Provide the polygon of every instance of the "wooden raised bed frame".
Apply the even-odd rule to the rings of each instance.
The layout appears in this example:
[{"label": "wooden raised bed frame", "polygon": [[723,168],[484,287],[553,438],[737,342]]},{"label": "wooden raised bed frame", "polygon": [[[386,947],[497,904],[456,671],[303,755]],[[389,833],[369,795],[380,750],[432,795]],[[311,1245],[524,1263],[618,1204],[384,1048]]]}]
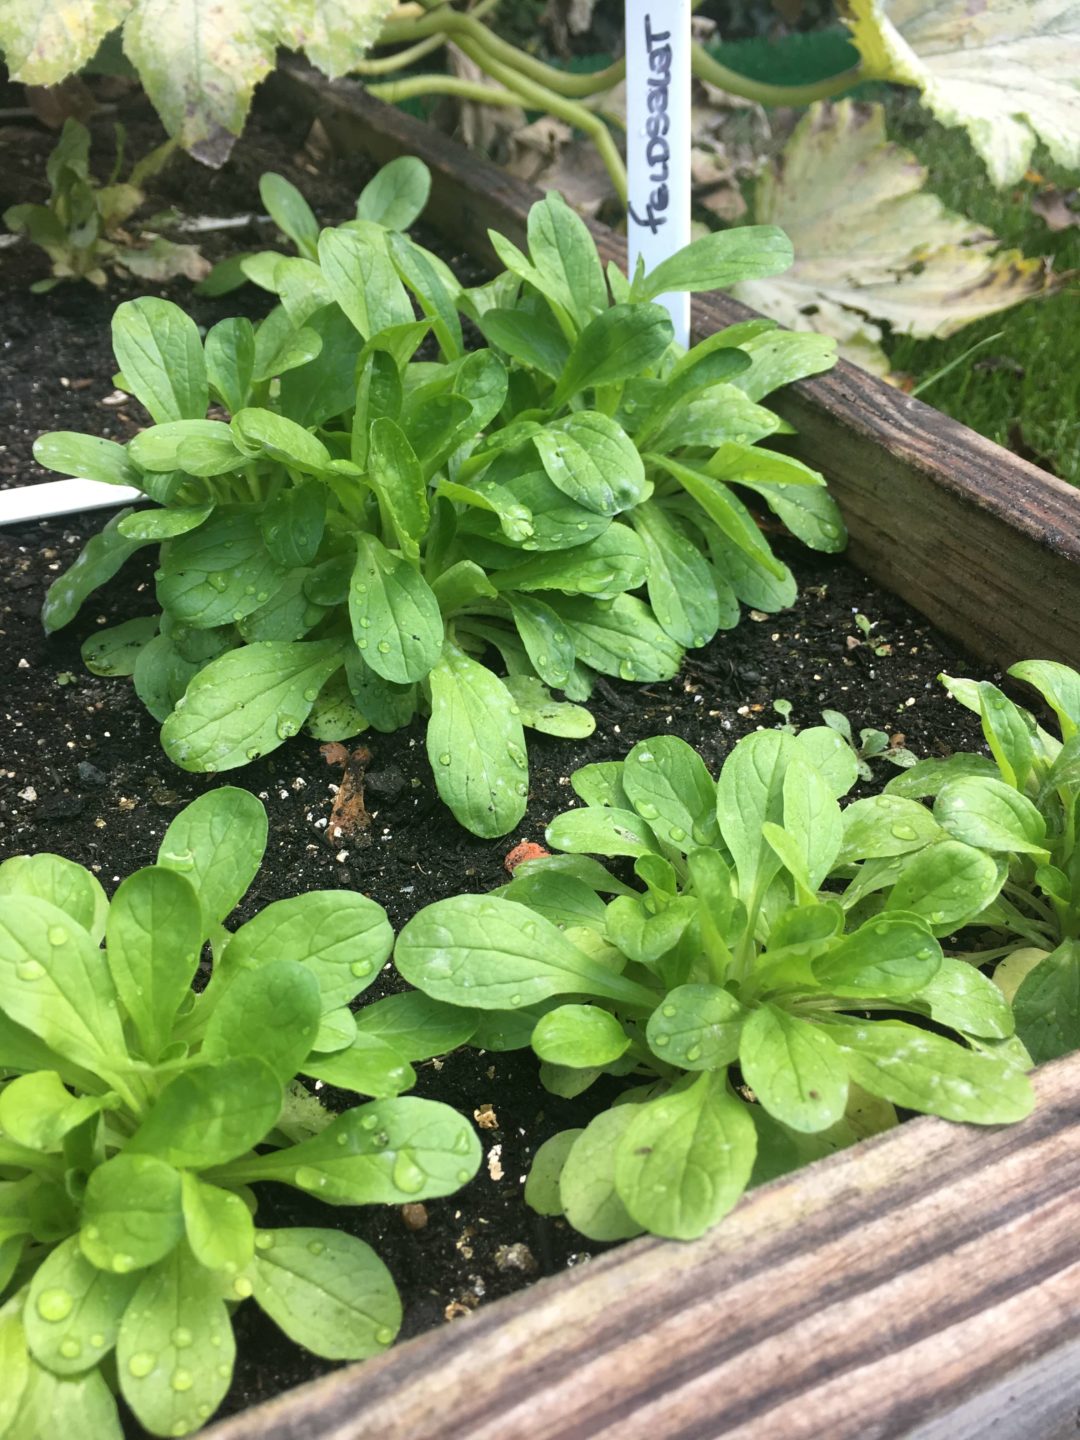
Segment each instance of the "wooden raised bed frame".
[{"label": "wooden raised bed frame", "polygon": [[[481,1440],[711,1440],[988,1440],[1064,1440],[1080,1427],[1080,1061],[1080,1054],[1043,1067],[1034,1076],[1039,1106],[1021,1125],[980,1130],[924,1117],[748,1194],[714,1232],[689,1245],[641,1238],[359,1366],[344,1369],[212,1428],[213,1440]],[[831,373],[788,387],[775,407],[798,428],[792,452],[825,472],[851,531],[850,559],[975,653],[998,666],[1035,656],[1080,665],[1080,492],[843,361]],[[320,118],[334,142],[383,162],[401,153],[418,154],[434,172],[428,219],[459,244],[488,259],[488,226],[521,243],[527,210],[539,193],[349,84],[332,86],[294,68],[276,81],[298,109]],[[724,296],[695,303],[694,332],[703,335],[752,313]],[[593,227],[603,258],[624,261],[623,241],[604,227]]]}]

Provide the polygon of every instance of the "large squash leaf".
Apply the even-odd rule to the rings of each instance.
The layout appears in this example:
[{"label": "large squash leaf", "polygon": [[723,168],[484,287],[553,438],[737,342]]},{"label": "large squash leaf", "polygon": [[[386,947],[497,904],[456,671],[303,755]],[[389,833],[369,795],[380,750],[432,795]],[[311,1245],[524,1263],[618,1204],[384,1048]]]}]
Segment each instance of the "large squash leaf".
[{"label": "large squash leaf", "polygon": [[277,45],[306,49],[311,60],[333,77],[350,70],[372,45],[395,0],[235,0],[227,5],[218,0],[5,0],[0,7],[0,44],[13,79],[35,84],[55,84],[86,64],[110,30],[123,23],[123,45],[170,134],[197,158],[214,167],[223,164],[243,126],[256,84],[274,67]]},{"label": "large squash leaf", "polygon": [[755,191],[754,220],[781,226],[792,239],[796,263],[781,276],[744,282],[734,287],[737,297],[790,328],[834,335],[846,357],[876,373],[887,374],[888,362],[880,346],[882,320],[904,335],[945,337],[981,317],[1009,307],[1046,288],[1043,263],[1011,251],[996,251],[996,238],[922,190],[928,174],[911,153],[885,139],[883,106],[844,102],[815,105],[801,121],[779,159],[764,172]]},{"label": "large squash leaf", "polygon": [[964,126],[998,188],[1020,181],[1029,164],[1037,137],[1042,139],[1059,164],[1080,167],[1080,9],[1075,0],[854,0],[849,0],[851,36],[862,54],[868,76],[919,87],[926,104],[943,124]]}]

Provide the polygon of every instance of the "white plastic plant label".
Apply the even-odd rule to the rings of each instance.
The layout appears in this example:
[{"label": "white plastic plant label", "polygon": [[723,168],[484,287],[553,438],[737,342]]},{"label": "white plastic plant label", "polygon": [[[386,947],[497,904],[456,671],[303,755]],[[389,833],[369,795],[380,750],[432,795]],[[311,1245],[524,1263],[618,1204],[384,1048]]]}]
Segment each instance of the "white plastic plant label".
[{"label": "white plastic plant label", "polygon": [[[690,241],[691,0],[626,0],[628,223],[629,270],[632,276],[640,254],[648,271]],[[669,294],[659,298],[671,314],[677,340],[685,346],[689,343],[690,302],[687,294]]]}]

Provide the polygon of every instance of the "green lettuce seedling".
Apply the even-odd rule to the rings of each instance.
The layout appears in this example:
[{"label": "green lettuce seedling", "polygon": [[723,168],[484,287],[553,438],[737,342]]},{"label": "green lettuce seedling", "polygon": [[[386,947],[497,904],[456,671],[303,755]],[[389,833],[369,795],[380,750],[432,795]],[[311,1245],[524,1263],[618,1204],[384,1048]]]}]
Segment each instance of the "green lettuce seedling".
[{"label": "green lettuce seedling", "polygon": [[[64,432],[41,437],[34,454],[48,468],[138,486],[161,507],[114,518],[50,590],[43,615],[49,631],[70,622],[85,598],[141,546],[161,546],[156,582],[161,614],[92,636],[83,653],[96,673],[133,674],[136,691],[161,722],[164,750],[187,770],[224,771],[266,754],[303,727],[323,741],[402,727],[418,713],[428,716],[427,751],[440,795],[463,824],[485,837],[508,832],[527,806],[526,726],[565,737],[590,734],[594,721],[584,706],[597,674],[647,682],[672,678],[687,646],[699,646],[738,621],[740,601],[767,611],[791,604],[796,585],[735,490],[760,498],[805,542],[828,551],[843,546],[843,525],[818,473],[757,443],[787,427],[759,402],[773,388],[832,364],[832,341],[754,320],[723,330],[683,353],[656,297],[667,289],[707,290],[785,268],[792,252],[780,230],[750,227],[702,238],[633,282],[601,263],[586,225],[554,193],[530,212],[527,255],[498,234],[491,238],[507,269],[484,287],[464,291],[445,264],[401,233],[427,194],[420,162],[395,162],[363,192],[356,220],[321,231],[302,197],[279,177],[265,177],[263,195],[300,254],[247,256],[239,267],[281,300],[259,327],[242,318],[219,322],[204,339],[181,309],[153,297],[121,304],[112,322],[120,384],[139,399],[155,422],[125,445]],[[467,351],[462,313],[483,333],[487,346]],[[415,358],[430,332],[441,359]]]},{"label": "green lettuce seedling", "polygon": [[[890,781],[882,797],[859,802],[845,814],[848,853],[860,862],[852,884],[862,899],[862,910],[916,909],[942,938],[970,924],[982,931],[980,947],[963,952],[975,966],[997,961],[995,980],[1013,1004],[1019,1037],[1038,1064],[1080,1048],[1080,674],[1059,662],[1032,660],[1013,665],[1008,674],[1036,690],[1056,717],[1060,739],[990,682],[940,677],[958,702],[979,715],[991,756],[960,752],[945,760],[925,760]],[[919,837],[898,851],[889,835],[911,825]]]},{"label": "green lettuce seedling", "polygon": [[126,182],[120,182],[124,148],[124,129],[117,125],[116,158],[112,173],[104,185],[97,182],[89,168],[90,133],[84,124],[70,117],[45,165],[50,194],[46,204],[24,203],[7,208],[2,219],[12,233],[23,235],[46,252],[52,263],[52,277],[33,283],[29,289],[37,293],[47,292],[64,280],[86,280],[99,287],[106,286],[109,269],[134,274],[148,281],[162,281],[180,274],[198,280],[210,268],[194,245],[178,244],[146,231],[135,239],[122,228],[146,200],[142,186],[162,169],[177,147],[169,140],[134,165]]},{"label": "green lettuce seedling", "polygon": [[[561,1132],[538,1151],[525,1195],[542,1213],[561,1214],[591,1239],[611,1240],[647,1230],[677,1239],[697,1236],[722,1217],[749,1186],[895,1122],[894,1105],[981,1125],[1019,1120],[1034,1103],[1022,1053],[1010,1043],[1013,1020],[1002,993],[972,966],[944,956],[927,918],[908,907],[855,923],[843,889],[822,888],[845,857],[846,831],[839,802],[857,778],[854,753],[836,731],[820,726],[797,734],[761,730],[737,743],[715,783],[695,750],[671,735],[641,742],[620,762],[585,766],[571,780],[584,805],[556,817],[546,835],[563,854],[526,863],[499,895],[453,897],[423,909],[401,932],[394,957],[403,976],[436,1001],[470,1007],[479,1020],[471,1043],[489,1048],[533,1046],[546,1087],[562,1097],[581,1093],[603,1074],[638,1080],[580,1131]],[[593,856],[628,857],[638,884],[628,886]]]},{"label": "green lettuce seedling", "polygon": [[[362,1030],[348,1004],[376,975],[391,949],[392,933],[381,906],[351,891],[317,892],[271,904],[230,933],[223,923],[255,877],[266,841],[266,812],[248,792],[222,787],[187,806],[168,827],[156,863],[124,880],[110,902],[92,873],[57,855],[16,856],[0,866],[0,1292],[0,1433],[14,1437],[61,1433],[111,1440],[121,1437],[115,1388],[150,1433],[171,1437],[195,1431],[213,1414],[229,1387],[236,1352],[230,1313],[250,1296],[292,1340],[325,1357],[359,1359],[385,1350],[397,1334],[402,1308],[391,1276],[372,1248],[341,1230],[321,1227],[258,1228],[255,1184],[272,1178],[334,1205],[390,1204],[449,1194],[472,1177],[481,1158],[477,1137],[459,1114],[437,1102],[398,1096],[415,1078],[408,1060],[426,1055],[398,1007],[370,1006]],[[294,1079],[314,1076],[380,1098],[334,1116]],[[204,943],[214,956],[208,984],[193,990]],[[438,1027],[429,1002],[418,996],[432,1037]]]}]

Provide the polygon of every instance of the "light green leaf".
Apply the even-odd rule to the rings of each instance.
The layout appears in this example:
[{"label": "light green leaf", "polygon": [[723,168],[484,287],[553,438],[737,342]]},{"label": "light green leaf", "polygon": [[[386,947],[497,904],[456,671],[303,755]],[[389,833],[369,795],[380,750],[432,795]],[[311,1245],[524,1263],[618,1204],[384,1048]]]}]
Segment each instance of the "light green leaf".
[{"label": "light green leaf", "polygon": [[574,646],[578,661],[604,674],[627,680],[647,682],[671,679],[677,672],[682,660],[682,650],[657,624],[647,606],[632,595],[623,594],[607,605],[584,597],[552,595],[548,597],[552,609],[559,615]]},{"label": "light green leaf", "polygon": [[43,467],[65,475],[81,477],[103,483],[141,487],[141,476],[136,466],[131,463],[125,447],[107,439],[71,432],[51,432],[41,436],[34,442],[33,451],[35,460]]},{"label": "light green leaf", "polygon": [[154,1155],[120,1153],[91,1171],[84,1197],[79,1242],[84,1256],[96,1267],[120,1275],[155,1264],[175,1248],[183,1233],[180,1174],[169,1164]]},{"label": "light green leaf", "polygon": [[174,621],[203,629],[214,628],[244,619],[267,601],[284,576],[284,569],[274,561],[264,543],[255,510],[219,507],[201,527],[162,544],[161,569],[157,583],[157,600]]},{"label": "light green leaf", "polygon": [[319,259],[326,280],[335,299],[360,334],[366,339],[391,326],[406,324],[414,319],[411,302],[391,262],[382,229],[370,221],[359,220],[344,228],[322,230],[318,244]]},{"label": "light green leaf", "polygon": [[0,907],[0,1007],[14,1023],[25,1027],[63,1057],[108,1078],[112,1067],[126,1055],[113,984],[88,933],[61,910],[43,899],[13,894]]},{"label": "light green leaf", "polygon": [[714,843],[718,837],[716,817],[716,786],[699,755],[689,744],[674,736],[661,736],[637,743],[626,756],[621,779],[627,796],[637,811],[663,841],[669,841],[684,853],[694,846]]},{"label": "light green leaf", "polygon": [[595,243],[586,225],[556,191],[550,191],[543,200],[532,206],[528,214],[527,231],[530,253],[540,282],[537,287],[583,327],[594,314],[606,308],[608,302],[607,289]]},{"label": "light green leaf", "polygon": [[294,185],[282,176],[273,172],[266,172],[260,177],[259,192],[263,205],[280,231],[292,241],[301,255],[313,257],[317,249],[319,226],[315,216],[307,202]]},{"label": "light green leaf", "polygon": [[406,231],[419,216],[427,203],[431,187],[431,174],[426,165],[415,157],[402,155],[383,166],[361,192],[356,205],[356,218],[373,222],[391,230]]},{"label": "light green leaf", "polygon": [[5,13],[0,29],[0,44],[12,79],[31,85],[51,85],[80,70],[92,59],[107,34],[121,23],[131,8],[132,0],[93,0],[74,9],[60,0],[47,0],[42,5],[12,5]]},{"label": "light green leaf", "polygon": [[490,896],[460,895],[428,906],[405,925],[398,939],[394,960],[400,973],[412,984],[437,1000],[482,1009],[520,1009],[559,995],[586,995],[618,1001],[629,1007],[651,1010],[656,998],[650,991],[612,972],[571,943],[557,927],[522,904]]},{"label": "light green leaf", "polygon": [[401,1303],[390,1272],[368,1244],[338,1230],[306,1228],[285,1228],[258,1232],[256,1239],[256,1254],[252,1274],[255,1301],[291,1339],[313,1353],[334,1360],[359,1360],[379,1353],[392,1343],[401,1323]]},{"label": "light green leaf", "polygon": [[739,283],[777,275],[790,267],[793,259],[792,243],[783,230],[771,225],[756,225],[708,234],[692,242],[653,268],[640,284],[635,282],[635,298],[649,300],[667,292],[701,292],[733,287]]},{"label": "light green leaf", "polygon": [[1080,673],[1060,662],[1032,660],[1018,663],[1007,670],[1009,675],[1030,685],[1047,701],[1059,721],[1062,738],[1065,742],[1080,730]]},{"label": "light green leaf", "polygon": [[627,1105],[603,1111],[593,1119],[583,1132],[570,1132],[576,1136],[563,1159],[558,1183],[559,1203],[570,1224],[587,1238],[605,1241],[625,1239],[641,1233],[642,1226],[631,1216],[617,1193],[615,1181],[618,1148],[634,1119],[635,1106]]},{"label": "light green leaf", "polygon": [[95,1440],[123,1440],[123,1433],[114,1397],[102,1373],[96,1370],[80,1376],[61,1377],[31,1360],[27,1364],[26,1378],[12,1428],[5,1432],[6,1440],[31,1440],[59,1434],[92,1435]]},{"label": "light green leaf", "polygon": [[601,1067],[608,1065],[625,1053],[631,1042],[622,1025],[611,1013],[594,1005],[566,1004],[548,1012],[537,1023],[532,1035],[532,1048],[539,1058],[550,1063],[574,1068]]},{"label": "light green leaf", "polygon": [[955,839],[991,852],[1030,853],[1042,864],[1049,863],[1050,855],[1044,844],[1046,837],[1046,821],[1032,802],[1010,786],[999,780],[969,777],[954,780],[942,788],[934,803],[934,819]]},{"label": "light green leaf", "polygon": [[1005,877],[1005,868],[982,850],[955,840],[943,840],[918,851],[905,862],[898,879],[886,901],[887,908],[916,914],[926,920],[937,934],[945,934],[975,918],[998,895]]},{"label": "light green leaf", "polygon": [[356,1032],[384,1040],[406,1061],[421,1061],[450,1052],[468,1041],[476,1027],[477,1016],[467,1010],[435,1000],[420,991],[410,991],[388,996],[364,1007],[356,1016]]},{"label": "light green leaf", "polygon": [[476,1134],[457,1112],[445,1104],[411,1097],[401,1097],[367,1103],[337,1116],[319,1135],[287,1149],[240,1160],[226,1168],[231,1183],[265,1178],[279,1180],[317,1195],[323,1203],[346,1205],[406,1203],[451,1194],[473,1177],[480,1164],[481,1150]]},{"label": "light green leaf", "polygon": [[32,855],[14,855],[0,864],[0,896],[31,896],[48,902],[64,912],[89,933],[93,940],[99,941],[104,933],[108,901],[99,881],[90,871],[61,856],[39,852]]},{"label": "light green leaf", "polygon": [[212,1008],[204,1036],[201,1054],[211,1060],[223,1061],[236,1056],[254,1056],[266,1062],[281,1084],[288,1084],[303,1066],[303,1062],[313,1047],[321,1010],[320,988],[314,973],[294,959],[283,957],[236,976]]},{"label": "light green leaf", "polygon": [[111,518],[100,532],[91,537],[69,569],[50,585],[42,610],[42,620],[46,633],[50,634],[66,625],[74,618],[89,595],[116,574],[127,559],[148,542],[140,539],[128,539],[119,529],[120,523],[133,512],[125,509]]},{"label": "light green leaf", "polygon": [[933,979],[942,963],[941,947],[913,915],[896,913],[883,915],[865,924],[813,961],[814,977],[823,988],[841,996],[906,999],[916,994]]},{"label": "light green leaf", "polygon": [[756,1154],[756,1131],[746,1105],[728,1092],[725,1074],[703,1073],[684,1088],[628,1109],[633,1116],[617,1147],[616,1182],[619,1197],[633,1218],[651,1232],[675,1239],[692,1239],[701,1235],[731,1209],[747,1186]]},{"label": "light green leaf", "polygon": [[566,684],[574,664],[575,654],[573,646],[559,616],[547,605],[531,596],[513,594],[506,597],[520,638],[537,673],[542,681],[551,686],[560,687]]},{"label": "light green leaf", "polygon": [[[122,303],[114,314],[112,324],[113,348],[126,385],[147,410],[156,423],[205,418],[208,402],[206,367],[200,338],[195,323],[179,306],[151,295]],[[153,0],[140,0],[143,8]]]},{"label": "light green leaf", "polygon": [[50,1253],[34,1274],[22,1315],[29,1348],[36,1361],[57,1375],[75,1375],[90,1369],[102,1360],[115,1343],[122,1315],[139,1281],[135,1275],[119,1275],[94,1267],[81,1252],[78,1236],[71,1236]]},{"label": "light green leaf", "polygon": [[213,1270],[223,1270],[234,1275],[247,1267],[253,1257],[255,1232],[251,1214],[240,1195],[206,1183],[188,1170],[182,1173],[182,1210],[188,1245],[199,1264]]},{"label": "light green leaf", "polygon": [[679,645],[698,648],[708,642],[720,627],[728,628],[738,621],[738,605],[732,592],[725,585],[723,595],[706,560],[684,531],[676,526],[667,511],[652,500],[634,506],[628,517],[644,543],[648,562],[648,595],[653,612],[664,631]]},{"label": "light green leaf", "polygon": [[925,1006],[933,1020],[963,1034],[992,1039],[1006,1039],[1014,1033],[1015,1025],[1008,1001],[997,985],[972,964],[949,956],[943,956],[938,970],[929,983],[921,988],[909,1003],[919,1007]]},{"label": "light green leaf", "polygon": [[744,1078],[763,1107],[779,1121],[800,1132],[817,1132],[828,1128],[844,1115],[848,1092],[848,1078],[843,1056],[824,1030],[769,1003],[755,1009],[742,1028],[739,1044],[739,1059]]},{"label": "light green leaf", "polygon": [[670,991],[649,1019],[646,1033],[649,1046],[661,1060],[686,1070],[720,1070],[738,1057],[740,1032],[750,1013],[729,991],[711,985],[683,985]]},{"label": "light green leaf", "polygon": [[342,1089],[379,1099],[393,1097],[413,1087],[416,1082],[416,1074],[412,1067],[395,1047],[376,1035],[359,1032],[348,1046],[325,1054],[311,1053],[300,1067],[303,1073]]},{"label": "light green leaf", "polygon": [[724,763],[717,784],[717,815],[720,831],[734,861],[739,880],[739,893],[745,901],[751,896],[763,865],[776,864],[767,859],[769,852],[762,838],[762,826],[766,821],[776,824],[782,823],[784,802],[783,781],[788,765],[797,753],[793,738],[778,731],[761,731],[740,740]]},{"label": "light green leaf", "polygon": [[660,359],[672,341],[673,330],[670,318],[662,306],[647,304],[621,304],[603,310],[588,323],[570,351],[551,402],[553,408],[558,408],[583,389],[615,384],[643,375]]},{"label": "light green leaf", "polygon": [[228,1311],[221,1295],[221,1281],[215,1272],[197,1264],[184,1246],[178,1246],[172,1254],[144,1276],[120,1325],[116,1354],[120,1391],[139,1421],[152,1433],[165,1436],[185,1435],[201,1427],[223,1399],[231,1380],[236,1346]]},{"label": "light green leaf", "polygon": [[830,1025],[830,1034],[844,1054],[851,1079],[867,1091],[899,1105],[962,1122],[980,1124],[1006,1124],[1025,1118],[1035,1103],[1028,1077],[1008,1063],[983,1053],[972,1052],[951,1041],[900,1021],[880,1020],[873,1023],[839,1020]]},{"label": "light green leaf", "polygon": [[205,934],[226,918],[241,900],[256,875],[266,847],[268,825],[265,810],[255,795],[235,787],[221,786],[197,798],[176,815],[167,828],[158,850],[157,864],[188,879],[199,897]]},{"label": "light green leaf", "polygon": [[1013,1002],[1017,1032],[1036,1064],[1040,1064],[1080,1048],[1080,944],[1074,939],[1067,939],[1029,971],[1018,987]]},{"label": "light green leaf", "polygon": [[536,555],[494,573],[491,578],[498,592],[559,590],[568,593],[582,593],[597,599],[616,599],[622,592],[638,589],[644,582],[649,571],[644,548],[635,531],[625,524],[611,524],[601,535],[580,546]]},{"label": "light green leaf", "polygon": [[572,809],[556,816],[544,832],[548,843],[570,853],[596,853],[608,856],[623,855],[636,857],[660,852],[660,844],[649,824],[636,812],[615,807],[604,807],[590,804],[583,808]]},{"label": "light green leaf", "polygon": [[440,658],[444,629],[437,599],[417,569],[405,559],[391,553],[373,536],[363,533],[357,536],[357,557],[349,593],[349,608],[354,637],[368,667],[387,680],[400,685],[424,678]]},{"label": "light green leaf", "polygon": [[527,1205],[538,1214],[554,1217],[565,1213],[560,1191],[561,1175],[570,1152],[576,1140],[585,1132],[580,1128],[561,1131],[543,1142],[534,1154],[524,1191],[524,1198]]},{"label": "light green leaf", "polygon": [[303,963],[318,979],[324,1013],[347,1004],[374,979],[392,949],[393,933],[382,907],[362,894],[348,890],[314,891],[270,904],[232,935],[219,961],[224,974],[260,969],[280,958]]},{"label": "light green leaf", "polygon": [[596,411],[580,410],[549,424],[532,438],[547,476],[558,489],[587,510],[609,517],[636,504],[647,497],[647,483],[641,457],[633,443],[615,420]]},{"label": "light green leaf", "polygon": [[928,809],[914,801],[895,794],[885,793],[860,799],[847,806],[843,813],[843,844],[839,859],[842,864],[861,859],[903,855],[920,849],[944,837],[941,828]]},{"label": "light green leaf", "polygon": [[199,672],[163,726],[161,740],[166,753],[183,769],[207,772],[236,768],[274,749],[285,740],[298,733],[327,679],[344,661],[339,640],[285,643],[268,641],[226,653]]},{"label": "light green leaf", "polygon": [[170,868],[155,865],[136,872],[121,883],[110,906],[106,936],[108,966],[120,998],[137,1033],[145,1059],[155,1062],[170,1040],[173,1022],[197,968],[204,931],[199,897],[183,875]]},{"label": "light green leaf", "polygon": [[204,343],[204,353],[209,385],[230,413],[235,413],[244,407],[248,401],[255,365],[255,331],[251,322],[245,316],[221,320],[208,331]]},{"label": "light green leaf", "polygon": [[275,1124],[282,1105],[282,1085],[268,1063],[251,1055],[211,1062],[175,1076],[163,1089],[127,1145],[125,1156],[153,1154],[178,1167],[199,1169],[226,1164],[262,1140]]},{"label": "light green leaf", "polygon": [[425,743],[439,793],[457,819],[475,834],[491,837],[507,833],[525,812],[528,790],[525,739],[520,719],[512,713],[510,696],[496,676],[448,640],[443,642],[442,656],[430,671],[431,713]]},{"label": "light green leaf", "polygon": [[329,467],[331,457],[326,448],[318,438],[292,420],[263,408],[254,407],[241,410],[231,420],[231,429],[243,448],[263,453],[271,459],[306,473],[321,474]]},{"label": "light green leaf", "polygon": [[586,738],[595,731],[595,721],[590,712],[581,706],[555,700],[544,684],[531,675],[511,675],[501,681],[518,709],[522,725],[548,734],[577,739]]},{"label": "light green leaf", "polygon": [[[47,1154],[59,1149],[65,1136],[87,1119],[118,1104],[116,1096],[75,1096],[65,1089],[58,1074],[52,1071],[36,1071],[9,1080],[0,1092],[0,1124],[5,1136],[19,1145]],[[11,1062],[5,1054],[5,1067]]]}]

